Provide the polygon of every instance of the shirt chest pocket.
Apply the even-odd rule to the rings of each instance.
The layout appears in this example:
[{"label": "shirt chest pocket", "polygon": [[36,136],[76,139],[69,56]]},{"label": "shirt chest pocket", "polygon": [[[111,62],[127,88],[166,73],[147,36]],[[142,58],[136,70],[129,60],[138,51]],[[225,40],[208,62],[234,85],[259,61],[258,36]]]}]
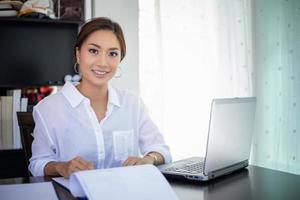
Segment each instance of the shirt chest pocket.
[{"label": "shirt chest pocket", "polygon": [[119,131],[113,131],[113,147],[115,159],[120,161],[124,161],[129,157],[127,156],[133,155],[134,143],[134,131],[132,130],[123,130]]}]

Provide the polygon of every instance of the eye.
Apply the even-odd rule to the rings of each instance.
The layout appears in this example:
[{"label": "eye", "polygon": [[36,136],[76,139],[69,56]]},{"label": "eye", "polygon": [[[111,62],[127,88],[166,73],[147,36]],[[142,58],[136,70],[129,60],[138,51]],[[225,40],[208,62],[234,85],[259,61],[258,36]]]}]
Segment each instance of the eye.
[{"label": "eye", "polygon": [[89,52],[95,55],[99,54],[98,53],[98,50],[93,48],[88,50],[90,51]]},{"label": "eye", "polygon": [[120,53],[116,51],[112,51],[107,54],[111,57],[117,57],[119,54]]}]

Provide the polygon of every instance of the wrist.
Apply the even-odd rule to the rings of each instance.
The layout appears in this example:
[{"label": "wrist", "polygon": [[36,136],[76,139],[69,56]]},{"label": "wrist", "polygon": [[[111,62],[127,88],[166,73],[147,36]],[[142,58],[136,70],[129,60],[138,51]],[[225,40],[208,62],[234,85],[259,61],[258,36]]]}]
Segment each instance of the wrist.
[{"label": "wrist", "polygon": [[55,164],[54,168],[57,175],[64,176],[65,172],[65,163],[63,162],[59,162],[55,163]]},{"label": "wrist", "polygon": [[55,176],[60,175],[58,171],[58,163],[60,163],[55,161],[51,161],[47,163],[44,168],[44,175],[47,176]]},{"label": "wrist", "polygon": [[151,158],[152,161],[153,159],[153,165],[157,165],[158,163],[158,158],[155,154],[151,153],[150,153],[146,155],[147,157]]}]

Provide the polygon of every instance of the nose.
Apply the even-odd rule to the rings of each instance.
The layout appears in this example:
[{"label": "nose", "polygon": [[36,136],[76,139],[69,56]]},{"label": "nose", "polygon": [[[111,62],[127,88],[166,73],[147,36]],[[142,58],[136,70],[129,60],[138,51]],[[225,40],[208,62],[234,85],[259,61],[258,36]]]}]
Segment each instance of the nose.
[{"label": "nose", "polygon": [[106,67],[107,65],[107,57],[105,52],[101,52],[98,57],[97,62],[98,65],[101,66]]}]

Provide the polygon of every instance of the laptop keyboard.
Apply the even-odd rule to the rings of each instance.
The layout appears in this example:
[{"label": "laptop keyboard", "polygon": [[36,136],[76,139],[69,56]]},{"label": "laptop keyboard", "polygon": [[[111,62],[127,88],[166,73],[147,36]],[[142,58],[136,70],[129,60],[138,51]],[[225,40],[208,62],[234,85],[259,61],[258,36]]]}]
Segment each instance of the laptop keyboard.
[{"label": "laptop keyboard", "polygon": [[192,162],[194,163],[179,164],[181,165],[172,166],[165,169],[166,172],[178,172],[189,173],[194,174],[203,173],[204,162]]}]

